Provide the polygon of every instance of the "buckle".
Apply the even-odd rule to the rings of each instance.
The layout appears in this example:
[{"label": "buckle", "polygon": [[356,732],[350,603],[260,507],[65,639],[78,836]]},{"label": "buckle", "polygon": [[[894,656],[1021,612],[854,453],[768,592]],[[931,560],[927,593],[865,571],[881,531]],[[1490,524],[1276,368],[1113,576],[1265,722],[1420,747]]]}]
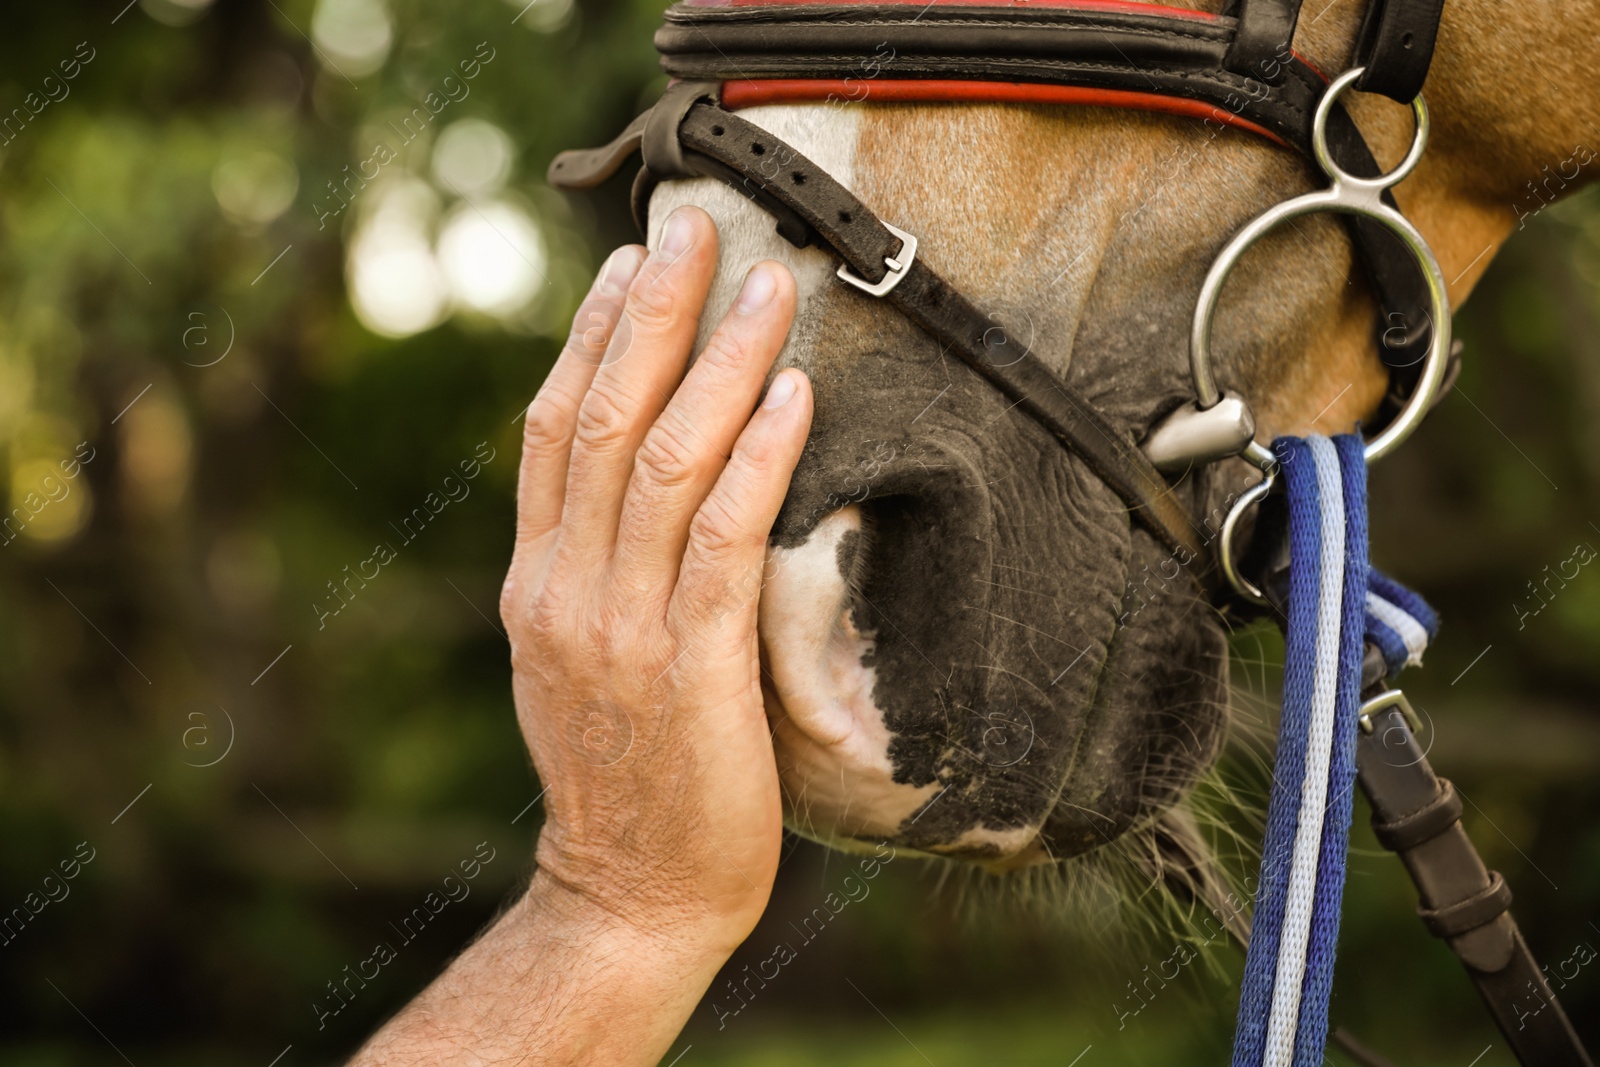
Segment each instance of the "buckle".
[{"label": "buckle", "polygon": [[1390,689],[1363,703],[1360,708],[1358,721],[1362,732],[1366,734],[1372,734],[1376,728],[1372,718],[1381,712],[1397,707],[1414,734],[1421,734],[1424,728],[1420,717],[1403,692],[1397,689]]},{"label": "buckle", "polygon": [[885,257],[885,264],[888,269],[884,278],[877,283],[873,283],[853,272],[848,262],[841,263],[836,272],[839,279],[874,297],[882,297],[892,290],[905,276],[914,262],[917,246],[917,238],[910,233],[900,229],[889,223],[883,222],[885,228],[902,241],[901,246],[894,257]]}]

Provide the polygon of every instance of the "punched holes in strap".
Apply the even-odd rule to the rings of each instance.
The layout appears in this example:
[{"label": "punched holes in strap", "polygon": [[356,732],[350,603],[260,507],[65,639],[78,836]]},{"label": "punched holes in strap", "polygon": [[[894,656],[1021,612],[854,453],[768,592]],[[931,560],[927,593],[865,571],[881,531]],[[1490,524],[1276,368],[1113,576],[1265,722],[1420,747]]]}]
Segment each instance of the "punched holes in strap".
[{"label": "punched holes in strap", "polygon": [[1464,807],[1449,779],[1439,778],[1440,791],[1432,801],[1421,809],[1405,816],[1388,822],[1381,822],[1374,816],[1372,825],[1379,842],[1391,852],[1406,852],[1416,848],[1448,831],[1460,819]]},{"label": "punched holes in strap", "polygon": [[1437,909],[1418,908],[1418,913],[1424,925],[1433,936],[1442,939],[1455,938],[1487,925],[1509,910],[1512,903],[1512,892],[1498,871],[1489,871],[1490,884],[1486,889],[1456,904]]},{"label": "punched holes in strap", "polygon": [[677,132],[685,148],[729,167],[740,177],[734,187],[763,202],[775,201],[801,217],[857,273],[873,283],[882,281],[888,270],[886,261],[901,250],[902,243],[863,203],[816,164],[771,133],[715,106],[690,107]]},{"label": "punched holes in strap", "polygon": [[1358,39],[1354,65],[1366,67],[1367,72],[1355,87],[1362,91],[1380,93],[1402,103],[1408,103],[1421,92],[1431,64],[1444,0],[1371,0],[1366,10]]}]

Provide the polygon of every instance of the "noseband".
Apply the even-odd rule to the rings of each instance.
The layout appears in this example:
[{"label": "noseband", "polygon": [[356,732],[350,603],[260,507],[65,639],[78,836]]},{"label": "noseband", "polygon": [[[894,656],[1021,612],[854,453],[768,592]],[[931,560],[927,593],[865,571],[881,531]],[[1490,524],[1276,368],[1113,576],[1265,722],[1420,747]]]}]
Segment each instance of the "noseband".
[{"label": "noseband", "polygon": [[[661,180],[719,178],[773,215],[778,233],[796,247],[819,246],[839,258],[838,280],[897,309],[1082,459],[1181,564],[1203,559],[1215,539],[1221,572],[1240,597],[1281,608],[1281,546],[1256,546],[1260,586],[1241,570],[1231,546],[1240,515],[1274,486],[1276,460],[1256,438],[1250,406],[1242,396],[1219,387],[1211,366],[1209,332],[1223,282],[1248,245],[1282,222],[1320,210],[1340,213],[1378,302],[1376,346],[1391,382],[1366,443],[1368,463],[1396,447],[1426,415],[1451,369],[1449,302],[1437,263],[1419,232],[1400,213],[1390,190],[1417,165],[1429,127],[1420,95],[1432,58],[1443,0],[1368,0],[1351,69],[1332,81],[1290,47],[1302,0],[1229,0],[1222,14],[1111,0],[965,0],[951,4],[906,0],[857,5],[824,0],[686,0],[669,9],[655,42],[672,85],[605,148],[561,153],[549,167],[549,182],[560,189],[589,189],[611,177],[636,150],[645,163],[633,186],[634,217],[645,230],[650,195]],[[795,148],[733,112],[759,104],[858,101],[1065,104],[1154,110],[1248,131],[1315,158],[1332,185],[1277,205],[1249,224],[1224,247],[1203,284],[1189,340],[1195,399],[1162,416],[1138,443],[932,268],[913,234],[879,218],[850,191]],[[1400,737],[1417,755],[1396,767],[1365,739],[1360,774],[1385,844],[1401,854],[1424,899],[1450,902],[1422,915],[1451,917],[1428,926],[1462,958],[1512,1049],[1524,1064],[1590,1064],[1507,912],[1510,892],[1484,866],[1457,823],[1461,806],[1416,746],[1404,698],[1386,689],[1384,657],[1369,644],[1362,682],[1364,736]],[[1178,501],[1166,477],[1235,455],[1261,468],[1264,479],[1235,501],[1215,538]],[[1418,127],[1407,159],[1385,176],[1338,97],[1348,89],[1381,94],[1412,106]],[[1535,1026],[1516,1010],[1525,988],[1554,1010]],[[1343,1041],[1364,1064],[1383,1061]]]},{"label": "noseband", "polygon": [[[1413,245],[1368,207],[1400,220],[1388,183],[1372,185],[1380,170],[1359,131],[1320,73],[1290,47],[1299,0],[1243,0],[1235,14],[1222,15],[1109,0],[1045,0],[1022,6],[991,0],[952,6],[895,2],[868,7],[812,3],[679,3],[655,38],[666,71],[680,80],[605,148],[563,153],[550,166],[549,181],[558,188],[591,188],[612,175],[637,149],[645,161],[634,186],[634,215],[644,227],[651,192],[659,181],[703,176],[721,179],[771,213],[783,238],[798,247],[821,246],[840,258],[839,280],[895,307],[1080,457],[1128,506],[1131,514],[1184,563],[1204,559],[1212,538],[1179,501],[1163,474],[1245,451],[1255,436],[1248,405],[1235,395],[1217,395],[1204,350],[1194,350],[1197,403],[1173,413],[1139,446],[917,254],[915,236],[885,221],[797,149],[732,113],[734,108],[772,102],[881,100],[1050,102],[1107,105],[1171,112],[1252,131],[1314,155],[1366,196],[1357,206],[1326,203],[1313,208],[1345,211],[1356,253],[1379,299],[1378,349],[1391,370],[1392,388],[1377,421],[1389,423],[1389,447],[1425,413],[1444,368],[1448,331],[1448,303],[1414,261]],[[1429,66],[1442,0],[1374,0],[1363,28],[1354,87],[1409,102],[1416,97]],[[1237,589],[1254,599],[1255,586],[1237,576],[1230,553],[1223,568]],[[1257,445],[1245,454],[1265,468],[1266,449]],[[1223,543],[1227,549],[1239,514],[1237,505]]]}]

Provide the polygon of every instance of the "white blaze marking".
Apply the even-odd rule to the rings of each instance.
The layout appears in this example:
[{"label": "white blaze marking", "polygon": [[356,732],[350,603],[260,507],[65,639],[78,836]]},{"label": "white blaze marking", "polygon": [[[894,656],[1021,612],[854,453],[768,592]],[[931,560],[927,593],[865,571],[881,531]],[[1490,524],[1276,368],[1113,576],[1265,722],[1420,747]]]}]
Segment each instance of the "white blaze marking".
[{"label": "white blaze marking", "polygon": [[[715,178],[663,182],[651,198],[649,246],[656,248],[665,219],[677,207],[689,203],[706,209],[719,227],[719,268],[701,323],[697,349],[731,304],[748,269],[762,259],[775,259],[789,266],[797,281],[799,301],[796,322],[803,321],[809,297],[834,283],[835,257],[816,248],[797,249],[776,233],[773,217],[743,195]],[[798,150],[848,189],[854,186],[860,108],[825,104],[759,106],[739,111],[740,117],[770,132]],[[780,170],[773,180],[785,177]]]}]

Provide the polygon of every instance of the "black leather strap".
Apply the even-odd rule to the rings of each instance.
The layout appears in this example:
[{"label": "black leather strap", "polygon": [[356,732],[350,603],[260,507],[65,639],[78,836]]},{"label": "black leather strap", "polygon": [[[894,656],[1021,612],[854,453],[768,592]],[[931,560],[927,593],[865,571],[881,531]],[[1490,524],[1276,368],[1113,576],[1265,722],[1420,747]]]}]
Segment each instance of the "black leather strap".
[{"label": "black leather strap", "polygon": [[[863,57],[889,56],[876,67],[878,77],[1039,82],[1147,93],[1198,100],[1252,121],[1309,156],[1313,112],[1326,84],[1322,76],[1287,48],[1298,7],[1298,0],[1244,0],[1237,17],[1189,18],[1102,9],[892,5],[841,6],[821,4],[718,7],[674,5],[655,38],[664,71],[696,82],[735,78],[864,78]],[[1429,294],[1409,252],[1391,231],[1370,219],[1345,215],[1358,261],[1371,282],[1379,312],[1376,336],[1380,356],[1398,373],[1394,393],[1407,395],[1420,371],[1429,340]],[[1329,147],[1337,163],[1356,176],[1376,176],[1380,169],[1356,126],[1342,107],[1334,107],[1328,126]]]},{"label": "black leather strap", "polygon": [[1366,66],[1367,72],[1355,86],[1362,91],[1380,93],[1402,103],[1408,103],[1421,91],[1432,61],[1444,0],[1369,0],[1359,37],[1353,66]]},{"label": "black leather strap", "polygon": [[1433,936],[1442,939],[1450,939],[1463,936],[1493,922],[1508,911],[1512,902],[1512,893],[1499,872],[1490,870],[1489,875],[1490,885],[1478,893],[1447,907],[1434,909],[1419,907],[1418,913],[1424,925]]},{"label": "black leather strap", "polygon": [[687,80],[790,78],[865,79],[863,61],[884,54],[876,76],[895,79],[929,78],[1073,85],[1200,100],[1253,122],[1301,149],[1309,152],[1311,117],[1326,81],[1302,60],[1284,60],[1271,89],[1259,74],[1233,71],[1223,64],[1234,40],[1234,18],[1188,18],[1093,8],[939,5],[840,6],[817,4],[728,7],[678,5],[669,8],[654,40],[665,72]]},{"label": "black leather strap", "polygon": [[[1378,306],[1377,340],[1379,356],[1392,372],[1397,372],[1396,392],[1406,396],[1420,373],[1431,335],[1430,301],[1424,280],[1410,252],[1393,232],[1376,221],[1360,216],[1345,216],[1358,263],[1369,280]],[[1342,105],[1330,109],[1326,132],[1330,154],[1343,169],[1357,177],[1377,177],[1382,171],[1359,129]],[[1399,210],[1391,190],[1386,189],[1380,194],[1385,203]]]},{"label": "black leather strap", "polygon": [[1300,0],[1240,0],[1236,5],[1231,5],[1227,12],[1237,17],[1237,30],[1224,60],[1226,69],[1275,85],[1279,84],[1290,59],[1291,44],[1301,4]]}]

